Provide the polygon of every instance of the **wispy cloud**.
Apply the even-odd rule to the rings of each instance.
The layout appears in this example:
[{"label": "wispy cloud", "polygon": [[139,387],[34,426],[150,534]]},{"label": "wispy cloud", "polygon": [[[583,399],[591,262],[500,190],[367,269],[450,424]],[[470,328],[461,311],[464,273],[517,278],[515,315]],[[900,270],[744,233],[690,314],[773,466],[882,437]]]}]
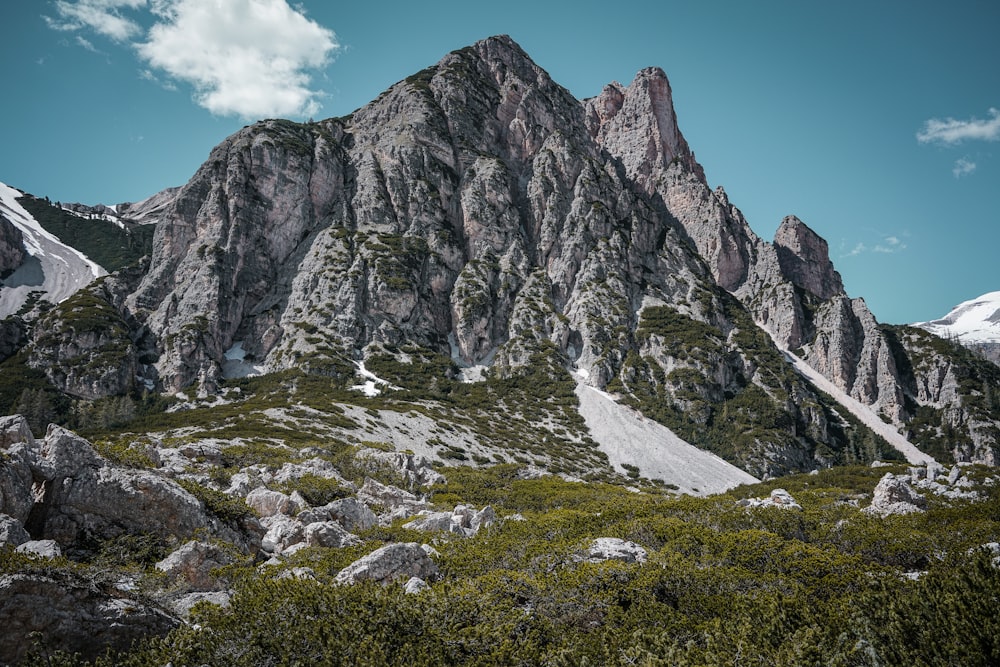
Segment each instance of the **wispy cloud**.
[{"label": "wispy cloud", "polygon": [[[131,45],[145,66],[139,75],[170,89],[177,81],[193,86],[195,102],[216,115],[236,115],[250,119],[273,116],[303,116],[316,114],[324,93],[313,85],[313,72],[326,66],[340,48],[335,33],[307,17],[302,6],[291,7],[287,0],[56,0],[56,17],[43,17],[51,28],[63,31],[89,30],[114,41]],[[76,41],[81,47],[96,51],[94,44],[80,35]],[[136,16],[140,11],[150,29],[144,29]]]},{"label": "wispy cloud", "polygon": [[841,258],[853,257],[869,253],[890,254],[900,253],[908,248],[907,240],[909,233],[905,232],[900,235],[889,235],[873,231],[874,239],[867,242],[863,241],[854,242],[853,245],[845,240],[841,242],[840,251]]},{"label": "wispy cloud", "polygon": [[101,51],[94,46],[92,42],[77,34],[76,38],[76,42],[85,49],[94,53],[104,55]]},{"label": "wispy cloud", "polygon": [[953,175],[957,178],[973,173],[977,169],[977,164],[964,157],[957,160],[953,168]]},{"label": "wispy cloud", "polygon": [[148,0],[79,0],[72,2],[65,0],[57,0],[54,4],[58,17],[43,16],[46,22],[51,28],[64,31],[73,31],[86,28],[94,31],[117,42],[125,42],[142,34],[142,28],[138,23],[122,15],[121,9],[138,9],[146,6]]},{"label": "wispy cloud", "polygon": [[936,143],[948,145],[952,145],[971,140],[990,141],[1000,140],[1000,110],[991,107],[988,111],[990,118],[984,119],[972,118],[968,120],[958,120],[953,118],[939,119],[931,119],[925,122],[923,129],[916,134],[917,140],[921,143]]}]

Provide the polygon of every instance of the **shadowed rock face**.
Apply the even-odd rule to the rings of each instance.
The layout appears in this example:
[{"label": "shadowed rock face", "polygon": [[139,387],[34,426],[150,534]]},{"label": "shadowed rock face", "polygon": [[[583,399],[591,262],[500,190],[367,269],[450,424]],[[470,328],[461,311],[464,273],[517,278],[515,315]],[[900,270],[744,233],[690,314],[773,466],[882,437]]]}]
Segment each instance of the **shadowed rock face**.
[{"label": "shadowed rock face", "polygon": [[0,278],[6,277],[11,272],[15,270],[24,261],[26,254],[23,243],[23,237],[19,229],[2,215],[0,215]]}]

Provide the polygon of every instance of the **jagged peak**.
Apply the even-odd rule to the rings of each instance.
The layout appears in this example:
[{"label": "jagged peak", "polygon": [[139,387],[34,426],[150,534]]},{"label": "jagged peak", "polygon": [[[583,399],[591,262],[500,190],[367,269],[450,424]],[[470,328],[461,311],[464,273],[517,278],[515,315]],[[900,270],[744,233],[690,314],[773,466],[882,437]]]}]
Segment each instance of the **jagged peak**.
[{"label": "jagged peak", "polygon": [[794,284],[824,299],[843,294],[844,290],[841,276],[834,268],[829,256],[828,244],[824,239],[796,216],[790,215],[784,218],[776,231],[773,244],[777,252],[779,263],[783,274]]},{"label": "jagged peak", "polygon": [[588,128],[594,140],[622,162],[629,176],[646,192],[655,190],[654,173],[678,159],[703,178],[703,174],[678,126],[672,98],[673,93],[665,72],[659,67],[648,67],[639,71],[627,87],[616,81],[607,84],[599,95],[586,101]]}]

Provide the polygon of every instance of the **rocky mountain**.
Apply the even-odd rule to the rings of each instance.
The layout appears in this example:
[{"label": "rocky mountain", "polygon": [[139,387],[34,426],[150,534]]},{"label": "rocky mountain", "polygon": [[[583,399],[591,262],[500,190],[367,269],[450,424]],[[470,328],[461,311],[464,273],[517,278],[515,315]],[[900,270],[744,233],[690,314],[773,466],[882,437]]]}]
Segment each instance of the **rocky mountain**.
[{"label": "rocky mountain", "polygon": [[[664,425],[687,442],[706,448],[759,477],[886,455],[892,448],[862,422],[873,414],[905,434],[924,409],[945,409],[924,390],[929,378],[905,340],[877,323],[862,299],[850,299],[828,257],[826,242],[793,215],[783,221],[771,243],[759,239],[721,188],[712,189],[678,127],[668,80],[660,68],[643,69],[628,86],[612,83],[590,100],[576,100],[507,37],[501,35],[451,53],[346,117],[303,124],[271,119],[245,128],[218,145],[187,185],[118,211],[156,224],[149,262],[105,280],[43,315],[20,359],[62,394],[92,400],[152,389],[210,399],[245,373],[303,373],[348,388],[374,367],[382,387],[419,388],[405,379],[423,373],[419,389],[451,387],[486,367],[489,387],[539,374],[558,384],[574,376]],[[997,415],[987,405],[979,428],[956,425],[959,442],[934,450],[946,458],[992,460],[997,450]],[[831,381],[833,393],[863,407],[863,419],[792,369],[793,356]],[[959,405],[983,395],[986,376],[975,370],[953,394]],[[487,433],[473,439],[484,457],[498,455]],[[933,368],[951,364],[947,351],[934,350]]]},{"label": "rocky mountain", "polygon": [[992,292],[957,305],[944,317],[933,321],[915,323],[913,326],[922,328],[942,338],[959,343],[995,363],[1000,364],[1000,292]]}]

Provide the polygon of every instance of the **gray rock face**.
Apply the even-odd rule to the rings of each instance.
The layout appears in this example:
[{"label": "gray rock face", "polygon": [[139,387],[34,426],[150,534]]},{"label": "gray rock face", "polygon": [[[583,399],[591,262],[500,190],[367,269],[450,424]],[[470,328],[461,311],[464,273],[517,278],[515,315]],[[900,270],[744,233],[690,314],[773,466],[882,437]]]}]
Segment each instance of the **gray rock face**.
[{"label": "gray rock face", "polygon": [[10,546],[16,547],[31,540],[30,536],[25,530],[21,522],[5,514],[0,513],[0,549]]},{"label": "gray rock face", "polygon": [[338,584],[350,584],[369,580],[384,584],[409,580],[412,576],[425,580],[437,577],[437,567],[418,543],[393,543],[382,547],[354,562],[339,572],[335,579]]},{"label": "gray rock face", "polygon": [[824,300],[843,294],[844,290],[841,278],[834,268],[829,258],[828,243],[795,216],[786,216],[778,228],[773,242],[783,274],[794,284]]},{"label": "gray rock face", "polygon": [[20,573],[0,576],[0,625],[5,629],[0,635],[0,662],[17,665],[32,648],[31,633],[39,633],[45,645],[56,646],[68,653],[79,653],[83,659],[93,660],[110,648],[120,651],[128,649],[134,642],[151,637],[164,635],[179,624],[178,620],[144,601],[115,590],[107,590],[64,574],[52,575]]},{"label": "gray rock face", "polygon": [[0,213],[0,278],[5,277],[19,266],[24,261],[26,254],[23,242],[23,236],[20,230]]}]

